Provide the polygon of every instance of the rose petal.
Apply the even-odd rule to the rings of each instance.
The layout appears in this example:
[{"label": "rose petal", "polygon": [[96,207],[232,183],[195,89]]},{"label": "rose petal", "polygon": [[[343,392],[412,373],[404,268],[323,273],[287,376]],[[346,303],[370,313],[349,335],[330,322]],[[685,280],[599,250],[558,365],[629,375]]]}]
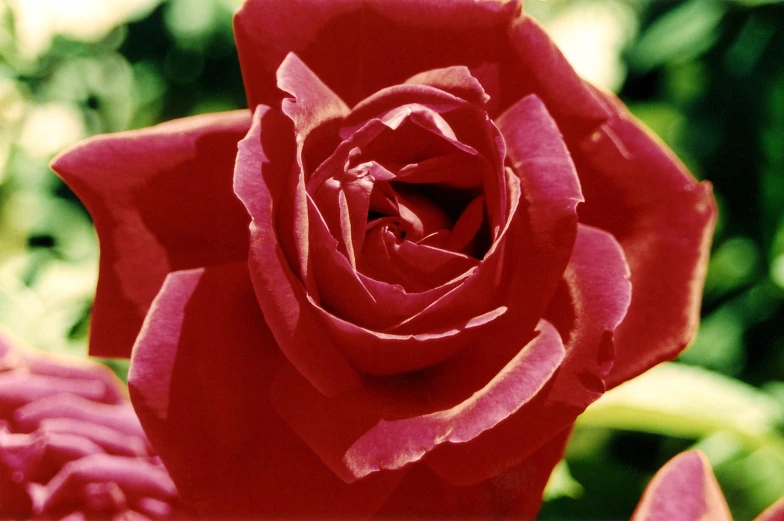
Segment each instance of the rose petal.
[{"label": "rose petal", "polygon": [[523,16],[510,31],[513,54],[502,71],[505,104],[531,91],[543,100],[562,132],[578,170],[586,201],[580,210],[580,221],[612,232],[624,248],[631,270],[635,295],[626,319],[616,335],[617,357],[607,385],[614,386],[638,374],[658,362],[674,357],[692,339],[697,322],[702,284],[716,211],[708,184],[698,185],[685,168],[659,140],[641,126],[613,96],[596,90],[579,78],[544,30],[531,17]]},{"label": "rose petal", "polygon": [[253,0],[245,2],[235,17],[235,33],[246,92],[251,108],[262,103],[275,105],[277,100],[274,72],[288,52],[296,52],[308,66],[350,106],[386,86],[395,85],[420,72],[454,65],[477,66],[487,61],[487,56],[498,56],[505,43],[503,29],[520,10],[520,1],[494,1],[456,0],[434,6],[430,3],[419,0],[388,2],[381,0],[338,0],[325,3],[319,0],[303,0],[296,2],[280,2],[276,0]]},{"label": "rose petal", "polygon": [[699,521],[709,519],[713,521],[732,521],[732,517],[719,485],[704,454],[698,451],[689,451],[675,457],[659,470],[649,484],[630,521],[671,521],[675,519],[686,521]]},{"label": "rose petal", "polygon": [[39,431],[45,435],[49,433],[74,435],[83,437],[97,444],[108,453],[131,457],[138,457],[149,456],[146,440],[142,437],[126,434],[106,426],[71,418],[49,418],[41,421]]},{"label": "rose petal", "polygon": [[440,69],[433,69],[416,74],[405,81],[406,84],[413,84],[428,85],[443,91],[448,92],[469,102],[479,105],[483,105],[489,100],[489,96],[485,92],[481,83],[473,76],[467,67],[463,66],[454,66]]},{"label": "rose petal", "polygon": [[[170,274],[153,306],[135,349],[129,381],[133,401],[145,428],[186,501],[192,501],[203,517],[215,519],[314,517],[341,518],[370,516],[385,500],[402,476],[390,474],[375,477],[350,486],[338,479],[276,415],[269,402],[270,385],[278,369],[290,366],[281,355],[259,311],[245,265],[229,265]],[[198,414],[194,414],[193,404],[199,404]]]},{"label": "rose petal", "polygon": [[89,361],[21,347],[14,348],[13,356],[18,357],[20,364],[30,372],[37,375],[84,381],[89,381],[103,386],[103,392],[101,396],[90,397],[93,401],[110,404],[127,403],[127,390],[117,376],[107,366]]},{"label": "rose petal", "polygon": [[443,480],[425,466],[415,467],[406,477],[400,487],[377,514],[376,519],[534,519],[542,502],[542,493],[552,469],[561,457],[569,434],[568,430],[552,437],[549,442],[520,464],[483,482],[468,486],[456,487]]},{"label": "rose petal", "polygon": [[547,314],[557,324],[566,341],[566,355],[550,387],[504,422],[468,443],[441,447],[430,455],[427,463],[446,479],[458,485],[474,483],[516,464],[549,439],[552,434],[567,428],[584,409],[604,392],[604,378],[612,364],[613,346],[613,332],[623,318],[630,301],[630,285],[628,279],[628,268],[619,245],[608,233],[580,225],[571,259],[564,275],[564,284]]},{"label": "rose petal", "polygon": [[305,177],[330,155],[339,141],[335,131],[349,110],[340,98],[336,95],[293,53],[289,53],[281,64],[276,73],[278,88],[294,97],[282,99],[281,110],[294,122],[297,144],[297,161],[302,173]]},{"label": "rose petal", "polygon": [[126,434],[143,438],[144,432],[130,404],[112,405],[99,403],[71,394],[64,394],[51,396],[25,404],[14,412],[14,419],[17,427],[28,432],[35,430],[42,420],[52,418],[70,418],[105,426]]},{"label": "rose petal", "polygon": [[588,89],[585,81],[580,78],[543,28],[530,16],[524,14],[512,23],[507,35],[509,42],[506,46],[499,74],[501,109],[511,106],[528,94],[536,94],[544,103],[557,122],[561,132],[570,135],[575,132],[589,131],[609,115],[606,105],[594,92]]},{"label": "rose petal", "polygon": [[490,429],[513,413],[539,392],[556,370],[564,355],[563,345],[557,332],[546,322],[540,322],[538,336],[519,351],[518,355],[484,387],[462,402],[445,409],[388,421],[384,408],[364,408],[356,396],[328,400],[320,396],[300,377],[292,371],[283,373],[273,389],[273,402],[278,412],[336,473],[347,481],[353,481],[383,469],[399,469],[420,459],[427,453],[443,443],[462,444]]},{"label": "rose petal", "polygon": [[[543,104],[534,96],[529,96],[513,106],[496,122],[506,141],[509,157],[519,176],[519,189],[507,188],[510,204],[516,204],[515,191],[520,189],[525,198],[519,209],[511,209],[512,220],[505,225],[510,228],[503,232],[508,238],[496,240],[476,273],[491,272],[493,281],[501,280],[510,291],[509,300],[504,302],[510,310],[509,317],[540,317],[557,286],[570,255],[577,227],[576,207],[583,199],[577,174],[558,130]],[[433,324],[435,314],[455,312],[455,302],[444,301],[442,305],[432,307],[425,313],[406,324],[406,329],[418,327],[417,322]],[[477,289],[470,280],[464,283],[460,291],[472,298],[461,298],[460,306],[470,305],[477,301],[476,296],[491,294],[486,288]],[[499,276],[491,266],[505,259],[500,265],[504,272]],[[516,326],[532,328],[535,323],[525,324],[521,322]]]},{"label": "rose petal", "polygon": [[0,416],[7,417],[18,407],[29,402],[60,393],[71,393],[96,401],[101,400],[106,392],[104,384],[100,381],[58,377],[33,374],[22,371],[15,371],[11,372],[0,373]]},{"label": "rose petal", "polygon": [[234,112],[201,116],[170,122],[148,129],[92,138],[62,153],[52,163],[52,167],[79,197],[93,217],[100,240],[101,251],[99,283],[91,321],[91,355],[127,357],[150,303],[167,273],[173,270],[236,261],[247,256],[247,214],[230,189],[237,142],[247,130],[249,121],[248,111]]},{"label": "rose petal", "polygon": [[[252,126],[247,136],[240,142],[235,177],[235,190],[251,215],[251,246],[249,254],[250,271],[259,304],[278,345],[285,355],[314,386],[327,395],[333,395],[359,384],[359,377],[334,344],[322,334],[322,330],[311,310],[301,279],[294,274],[280,247],[279,239],[285,230],[276,232],[277,208],[273,194],[290,188],[282,184],[291,164],[287,149],[286,125],[281,123],[280,116],[262,105],[254,114]],[[296,232],[307,234],[307,228]],[[305,191],[302,185],[297,190]]]},{"label": "rose petal", "polygon": [[612,232],[623,247],[631,269],[631,280],[635,291],[628,314],[616,335],[616,360],[609,378],[609,385],[614,386],[639,374],[660,361],[674,358],[694,336],[698,324],[701,296],[717,209],[708,183],[697,184],[685,168],[660,141],[643,128],[623,109],[599,128],[592,136],[580,143],[580,151],[574,155],[586,195],[586,202],[580,213],[581,221]]},{"label": "rose petal", "polygon": [[177,490],[168,475],[165,469],[136,458],[127,458],[102,454],[95,454],[69,463],[45,486],[33,486],[29,489],[33,502],[33,511],[38,515],[55,513],[61,508],[75,501],[82,502],[86,500],[90,490],[90,485],[115,483],[121,494],[132,496],[146,496],[169,500],[174,500],[177,496]]},{"label": "rose petal", "polygon": [[784,496],[775,503],[768,508],[755,519],[755,521],[780,521],[784,520]]}]

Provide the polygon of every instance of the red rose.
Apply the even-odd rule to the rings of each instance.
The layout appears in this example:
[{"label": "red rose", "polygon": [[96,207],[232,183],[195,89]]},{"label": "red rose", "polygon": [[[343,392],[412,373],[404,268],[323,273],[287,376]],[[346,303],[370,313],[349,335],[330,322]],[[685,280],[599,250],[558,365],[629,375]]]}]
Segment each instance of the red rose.
[{"label": "red rose", "polygon": [[[649,484],[635,511],[631,521],[732,521],[732,516],[726,501],[707,459],[700,451],[692,450],[678,455],[659,470]],[[784,521],[784,497],[756,517],[754,521]]]},{"label": "red rose", "polygon": [[184,514],[174,484],[163,466],[153,452],[121,383],[107,368],[93,362],[67,359],[16,347],[0,336],[0,519],[182,519]]},{"label": "red rose", "polygon": [[204,515],[215,517],[530,516],[538,510],[542,489],[577,415],[607,389],[677,354],[693,335],[715,210],[709,186],[697,184],[673,155],[634,120],[619,101],[580,80],[538,25],[513,1],[251,0],[237,13],[235,30],[252,117],[243,112],[189,118],[146,130],[96,138],[65,153],[53,165],[85,203],[95,219],[103,254],[90,343],[95,354],[127,356],[135,338],[130,384],[137,412],[181,491]]}]

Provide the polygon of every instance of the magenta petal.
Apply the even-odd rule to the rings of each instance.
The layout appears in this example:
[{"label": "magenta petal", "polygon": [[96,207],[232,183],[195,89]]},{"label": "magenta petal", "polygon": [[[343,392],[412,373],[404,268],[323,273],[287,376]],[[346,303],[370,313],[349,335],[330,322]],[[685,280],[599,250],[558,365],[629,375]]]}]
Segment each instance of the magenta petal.
[{"label": "magenta petal", "polygon": [[[131,396],[143,425],[181,493],[207,519],[323,517],[344,519],[371,515],[395,487],[400,477],[391,474],[366,480],[351,487],[336,477],[279,418],[269,403],[270,384],[281,367],[291,367],[281,355],[259,309],[245,264],[232,265],[170,274],[154,304],[135,349],[130,376]],[[198,403],[198,413],[194,413],[193,405]]]},{"label": "magenta petal", "polygon": [[62,153],[52,163],[52,167],[78,196],[88,209],[96,225],[101,247],[100,274],[91,325],[91,355],[127,357],[149,305],[169,271],[241,260],[247,256],[247,214],[233,193],[231,180],[237,143],[249,126],[249,112],[239,111],[194,117],[166,123],[152,128],[92,138]]},{"label": "magenta petal", "polygon": [[[277,154],[280,136],[275,132],[281,129],[277,114],[264,107],[259,107],[255,113],[250,131],[240,144],[235,175],[235,190],[245,204],[252,218],[251,230],[250,271],[259,304],[280,349],[297,369],[319,390],[329,396],[360,384],[359,377],[337,348],[323,333],[322,328],[311,311],[302,282],[292,271],[280,247],[273,195],[275,187],[266,184],[288,174],[291,164],[280,164]],[[296,232],[308,236],[306,223],[304,228]],[[306,214],[301,222],[308,223]],[[304,187],[297,187],[302,190],[304,199]]]},{"label": "magenta petal", "polygon": [[700,451],[689,451],[676,456],[658,471],[646,489],[630,521],[700,521],[704,520],[719,521],[733,521],[726,502],[706,457]]}]

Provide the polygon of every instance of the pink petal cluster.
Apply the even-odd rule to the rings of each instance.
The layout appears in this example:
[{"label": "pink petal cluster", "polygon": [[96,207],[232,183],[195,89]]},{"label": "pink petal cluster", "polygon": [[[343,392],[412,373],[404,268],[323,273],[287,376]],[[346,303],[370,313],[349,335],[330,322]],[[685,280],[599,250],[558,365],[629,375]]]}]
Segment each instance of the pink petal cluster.
[{"label": "pink petal cluster", "polygon": [[131,520],[184,518],[176,488],[163,465],[154,454],[119,380],[106,368],[93,362],[67,359],[16,347],[0,336],[0,519],[116,519]]},{"label": "pink petal cluster", "polygon": [[[730,510],[705,455],[699,451],[694,450],[677,455],[658,471],[648,486],[633,515],[631,521],[732,521]],[[784,521],[784,498],[782,498],[757,517],[754,521]]]}]

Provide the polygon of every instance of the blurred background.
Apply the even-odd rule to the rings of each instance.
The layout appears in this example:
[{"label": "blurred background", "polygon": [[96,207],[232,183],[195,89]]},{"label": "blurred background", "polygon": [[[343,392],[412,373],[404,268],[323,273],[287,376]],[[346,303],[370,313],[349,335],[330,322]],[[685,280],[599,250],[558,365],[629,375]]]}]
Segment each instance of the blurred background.
[{"label": "blurred background", "polygon": [[[630,109],[670,145],[697,177],[714,183],[720,214],[706,286],[701,329],[692,346],[676,362],[659,367],[607,394],[580,418],[565,459],[551,478],[541,519],[628,519],[652,473],[678,452],[695,446],[707,453],[737,521],[748,521],[784,493],[784,78],[784,2],[771,0],[526,0],[526,10],[543,22],[576,69],[592,82],[618,93]],[[67,188],[47,168],[48,161],[61,149],[90,135],[143,127],[177,117],[246,106],[231,28],[231,17],[240,0],[0,0],[0,325],[32,347],[86,356],[86,333],[97,273],[97,241],[88,215]],[[104,361],[124,378],[128,363]]]}]

